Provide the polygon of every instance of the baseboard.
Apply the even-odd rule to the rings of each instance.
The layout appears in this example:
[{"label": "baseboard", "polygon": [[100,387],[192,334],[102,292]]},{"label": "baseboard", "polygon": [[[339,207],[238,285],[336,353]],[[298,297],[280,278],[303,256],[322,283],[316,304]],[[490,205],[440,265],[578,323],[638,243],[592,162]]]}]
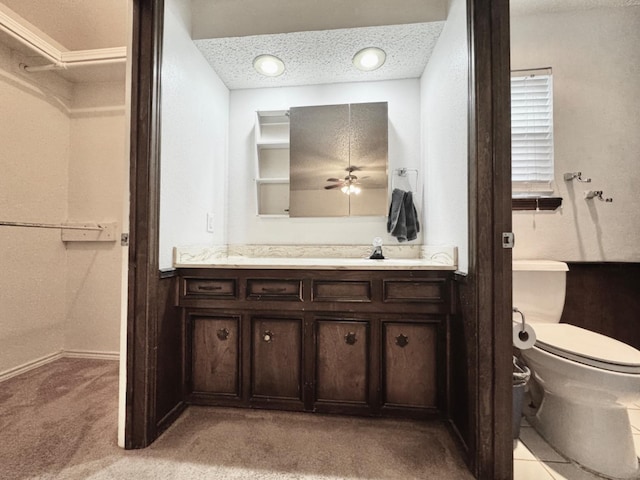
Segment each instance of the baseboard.
[{"label": "baseboard", "polygon": [[27,372],[34,369],[59,359],[63,357],[63,351],[59,351],[28,362],[5,371],[0,373],[0,382],[4,381]]},{"label": "baseboard", "polygon": [[15,367],[0,373],[0,382],[4,381],[32,370],[62,358],[72,358],[95,359],[116,361],[119,360],[119,352],[92,351],[78,350],[61,350]]},{"label": "baseboard", "polygon": [[67,358],[76,358],[91,359],[110,360],[115,361],[119,360],[119,352],[90,351],[86,350],[62,350],[62,357]]}]

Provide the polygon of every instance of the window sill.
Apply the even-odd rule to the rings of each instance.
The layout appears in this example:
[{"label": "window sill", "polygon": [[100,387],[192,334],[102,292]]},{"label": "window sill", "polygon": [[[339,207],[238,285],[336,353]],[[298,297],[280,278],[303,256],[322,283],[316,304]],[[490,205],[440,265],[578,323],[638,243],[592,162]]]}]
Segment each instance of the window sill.
[{"label": "window sill", "polygon": [[559,208],[562,204],[562,197],[512,197],[512,211],[518,210],[519,211],[529,211],[533,210],[538,211],[553,211]]}]

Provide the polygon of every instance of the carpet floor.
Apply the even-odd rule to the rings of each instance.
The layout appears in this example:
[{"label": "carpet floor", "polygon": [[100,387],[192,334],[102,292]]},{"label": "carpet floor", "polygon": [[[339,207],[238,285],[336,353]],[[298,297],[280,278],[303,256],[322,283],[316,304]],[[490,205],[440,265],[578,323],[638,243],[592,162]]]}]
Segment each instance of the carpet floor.
[{"label": "carpet floor", "polygon": [[463,480],[472,479],[447,429],[441,422],[424,422],[207,407],[189,407],[182,415],[156,442],[146,449],[131,451],[122,450],[116,445],[118,367],[115,362],[77,359],[61,359],[0,384],[0,480],[27,479],[90,479],[94,480],[121,479],[185,479],[325,480],[330,479],[440,479]]}]

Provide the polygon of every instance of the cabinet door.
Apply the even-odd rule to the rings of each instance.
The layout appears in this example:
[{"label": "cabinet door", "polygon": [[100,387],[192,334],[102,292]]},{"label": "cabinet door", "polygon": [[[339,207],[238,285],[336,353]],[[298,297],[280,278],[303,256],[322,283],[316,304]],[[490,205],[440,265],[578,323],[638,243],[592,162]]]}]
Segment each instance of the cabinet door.
[{"label": "cabinet door", "polygon": [[437,324],[429,323],[415,323],[383,322],[383,405],[425,407],[437,407]]},{"label": "cabinet door", "polygon": [[192,391],[239,396],[240,377],[240,350],[239,317],[217,317],[199,316],[192,319]]},{"label": "cabinet door", "polygon": [[315,324],[316,342],[316,401],[341,402],[346,402],[366,404],[368,400],[368,374],[369,342],[369,326],[367,321],[317,320]]},{"label": "cabinet door", "polygon": [[[349,216],[349,196],[342,193],[338,187],[342,184],[327,180],[331,178],[341,180],[352,172],[347,171],[349,164],[349,104],[331,105],[296,107],[290,108],[290,200],[289,213],[291,217],[312,217]],[[333,188],[326,189],[327,185]]]},{"label": "cabinet door", "polygon": [[285,399],[302,400],[301,380],[302,366],[302,319],[268,318],[253,317],[251,321],[252,325],[251,376],[251,397],[271,397]]}]

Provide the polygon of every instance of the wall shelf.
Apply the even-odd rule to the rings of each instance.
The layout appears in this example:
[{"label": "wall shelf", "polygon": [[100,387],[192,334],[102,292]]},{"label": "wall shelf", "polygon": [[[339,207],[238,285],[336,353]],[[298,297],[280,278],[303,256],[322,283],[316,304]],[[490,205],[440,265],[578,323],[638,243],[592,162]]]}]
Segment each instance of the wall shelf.
[{"label": "wall shelf", "polygon": [[289,209],[289,121],[288,110],[276,110],[274,111],[256,111],[255,132],[255,156],[256,160],[255,171],[257,216],[287,217]]},{"label": "wall shelf", "polygon": [[553,211],[559,208],[562,204],[562,197],[514,197],[512,200],[512,211]]}]

